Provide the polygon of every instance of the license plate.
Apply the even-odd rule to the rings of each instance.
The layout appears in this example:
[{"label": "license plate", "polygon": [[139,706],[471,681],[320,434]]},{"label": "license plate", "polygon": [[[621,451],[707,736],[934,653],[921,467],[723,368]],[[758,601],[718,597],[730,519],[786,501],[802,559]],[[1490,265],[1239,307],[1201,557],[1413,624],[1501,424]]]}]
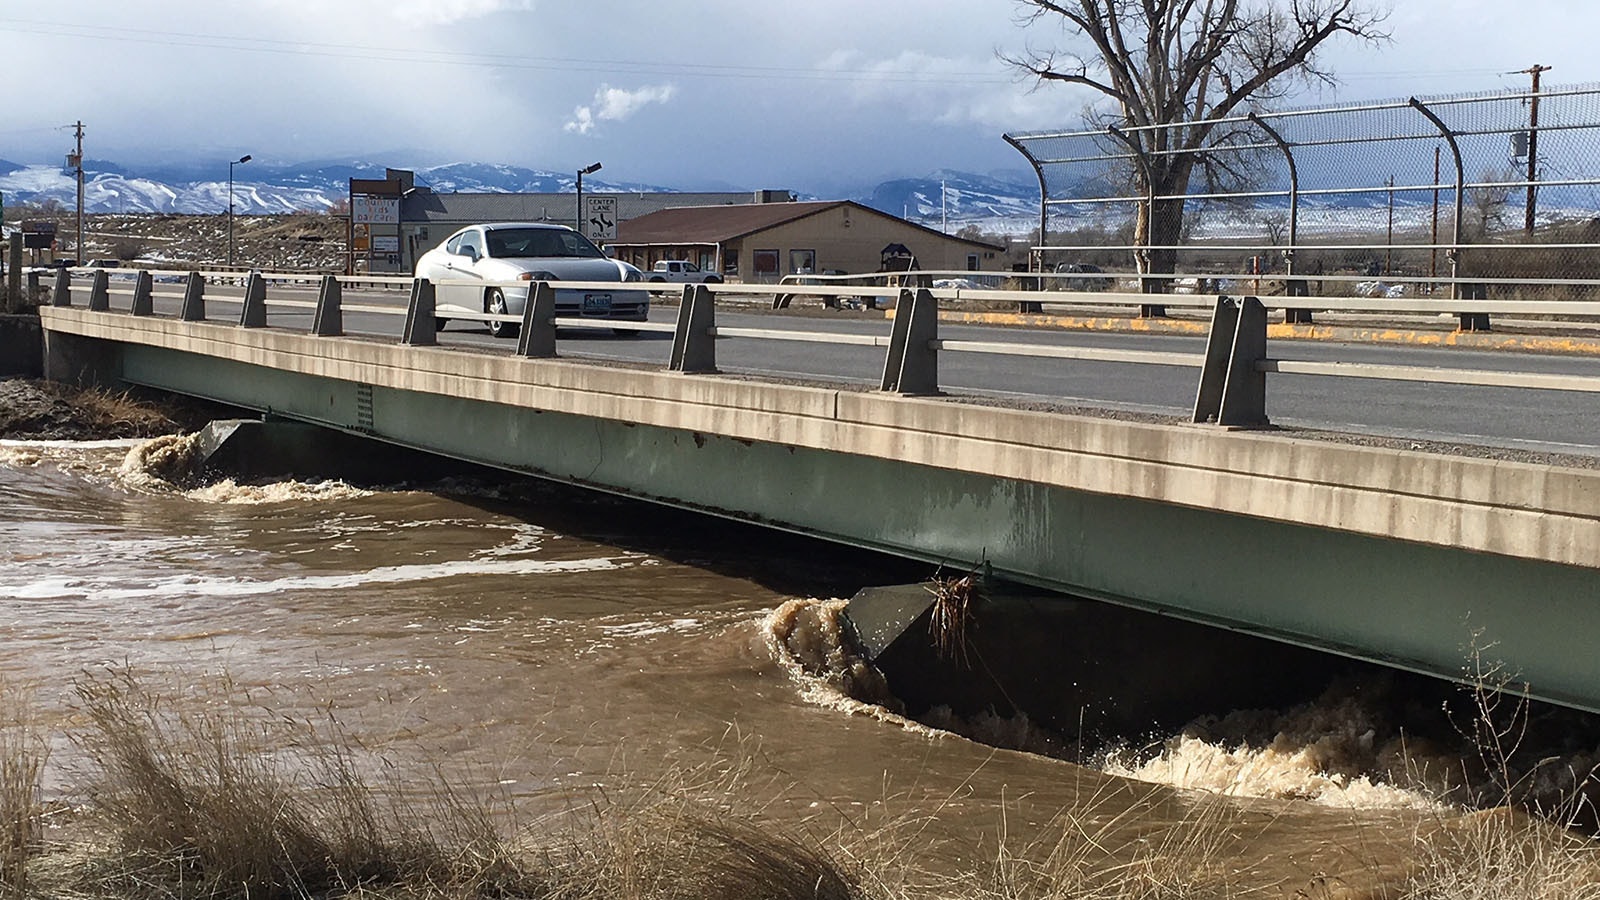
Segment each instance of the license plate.
[{"label": "license plate", "polygon": [[585,313],[610,313],[612,297],[606,292],[597,294],[583,294],[582,311]]}]

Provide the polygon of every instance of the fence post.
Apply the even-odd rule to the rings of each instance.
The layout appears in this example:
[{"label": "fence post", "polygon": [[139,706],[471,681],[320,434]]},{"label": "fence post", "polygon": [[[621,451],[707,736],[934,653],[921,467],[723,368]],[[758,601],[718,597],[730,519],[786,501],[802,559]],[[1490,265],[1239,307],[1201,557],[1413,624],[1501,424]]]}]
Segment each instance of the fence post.
[{"label": "fence post", "polygon": [[254,328],[264,327],[268,324],[265,304],[266,292],[265,280],[259,271],[253,271],[248,275],[245,287],[244,298],[239,323],[239,327]]},{"label": "fence post", "polygon": [[415,279],[413,283],[403,335],[402,342],[409,345],[428,346],[437,345],[435,286],[427,279]]},{"label": "fence post", "polygon": [[59,307],[71,307],[71,277],[69,271],[64,267],[58,270],[52,294],[52,305]]},{"label": "fence post", "polygon": [[904,395],[939,395],[937,355],[934,343],[937,339],[937,301],[928,289],[920,288],[914,292],[903,290],[898,301],[881,387],[885,391],[894,391]]},{"label": "fence post", "polygon": [[110,307],[109,300],[109,273],[104,269],[97,269],[93,274],[88,305],[88,310],[99,312],[108,311]]},{"label": "fence post", "polygon": [[27,284],[24,305],[20,309],[37,305],[41,293],[40,278],[38,271],[29,271],[26,276]]},{"label": "fence post", "polygon": [[517,351],[520,356],[531,358],[551,358],[556,357],[555,290],[548,281],[538,281],[530,289],[528,298],[525,303]]},{"label": "fence post", "polygon": [[716,373],[714,296],[710,289],[703,285],[685,285],[677,319],[669,368],[673,371],[708,374]]},{"label": "fence post", "polygon": [[204,295],[205,279],[203,275],[196,271],[191,271],[187,277],[185,291],[180,314],[180,319],[184,321],[205,321],[205,308]]},{"label": "fence post", "polygon": [[341,284],[335,275],[324,275],[321,282],[318,301],[312,324],[312,334],[320,336],[342,336],[344,332],[342,326],[342,291]]}]

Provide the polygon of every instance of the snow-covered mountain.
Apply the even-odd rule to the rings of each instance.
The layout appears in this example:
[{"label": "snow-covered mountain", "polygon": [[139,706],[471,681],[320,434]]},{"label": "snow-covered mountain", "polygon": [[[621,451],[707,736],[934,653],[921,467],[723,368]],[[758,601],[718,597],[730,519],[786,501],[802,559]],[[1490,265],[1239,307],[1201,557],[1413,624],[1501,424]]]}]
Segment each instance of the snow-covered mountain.
[{"label": "snow-covered mountain", "polygon": [[[864,188],[847,198],[936,228],[947,217],[952,232],[969,223],[1000,232],[1037,221],[1037,183],[1029,173],[983,175],[944,170],[921,178],[896,179]],[[213,214],[225,212],[228,204],[227,166],[171,165],[135,171],[110,162],[85,160],[85,211],[97,213],[162,213]],[[384,178],[384,167],[359,161],[323,161],[281,166],[255,162],[234,166],[233,203],[238,214],[271,214],[324,211],[347,196],[349,178]],[[511,166],[464,162],[414,169],[418,183],[440,192],[571,192],[576,175]],[[0,189],[8,204],[53,201],[70,210],[77,203],[75,174],[54,165],[23,164],[0,160]],[[585,188],[598,192],[672,192],[674,188],[639,183],[615,182],[592,176],[585,178]],[[801,189],[801,197],[815,197]]]}]

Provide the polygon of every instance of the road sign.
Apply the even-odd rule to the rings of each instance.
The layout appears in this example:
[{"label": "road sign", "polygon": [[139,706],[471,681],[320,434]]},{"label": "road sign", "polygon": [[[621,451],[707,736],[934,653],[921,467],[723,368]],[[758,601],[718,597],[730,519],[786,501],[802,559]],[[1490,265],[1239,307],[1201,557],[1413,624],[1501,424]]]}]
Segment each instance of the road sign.
[{"label": "road sign", "polygon": [[586,236],[596,241],[606,241],[615,240],[617,236],[617,200],[616,196],[600,195],[587,195],[584,199],[585,208],[583,216]]},{"label": "road sign", "polygon": [[352,223],[399,224],[399,197],[388,197],[373,195],[354,194],[351,198]]}]

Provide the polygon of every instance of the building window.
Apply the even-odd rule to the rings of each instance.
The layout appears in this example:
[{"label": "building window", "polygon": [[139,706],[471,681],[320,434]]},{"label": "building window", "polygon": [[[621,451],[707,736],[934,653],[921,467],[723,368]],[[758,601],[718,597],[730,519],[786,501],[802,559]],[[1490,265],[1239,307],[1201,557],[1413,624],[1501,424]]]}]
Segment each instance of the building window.
[{"label": "building window", "polygon": [[759,249],[753,251],[752,258],[755,277],[777,277],[779,273],[779,251],[775,249]]},{"label": "building window", "polygon": [[791,250],[789,256],[789,274],[810,274],[815,272],[816,254],[814,250]]}]

